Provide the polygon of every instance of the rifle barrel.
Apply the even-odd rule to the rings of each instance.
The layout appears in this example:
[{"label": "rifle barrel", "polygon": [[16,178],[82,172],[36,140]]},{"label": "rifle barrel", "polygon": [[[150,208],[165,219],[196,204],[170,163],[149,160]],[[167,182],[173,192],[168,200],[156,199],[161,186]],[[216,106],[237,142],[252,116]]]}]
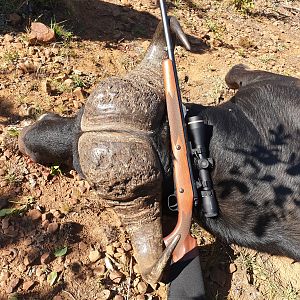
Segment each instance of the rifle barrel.
[{"label": "rifle barrel", "polygon": [[175,61],[174,52],[173,46],[172,39],[169,27],[169,18],[168,18],[164,0],[160,0],[160,6],[162,19],[165,36],[167,47],[168,55],[169,59],[173,62]]}]

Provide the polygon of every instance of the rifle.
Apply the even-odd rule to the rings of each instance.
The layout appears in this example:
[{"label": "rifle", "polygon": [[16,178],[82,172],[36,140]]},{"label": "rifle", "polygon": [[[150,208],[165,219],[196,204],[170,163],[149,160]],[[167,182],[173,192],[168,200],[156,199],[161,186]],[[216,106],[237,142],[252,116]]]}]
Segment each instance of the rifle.
[{"label": "rifle", "polygon": [[168,58],[164,59],[162,63],[164,82],[166,100],[167,112],[170,130],[171,144],[171,148],[173,159],[173,164],[174,178],[177,202],[178,210],[178,220],[175,229],[163,240],[167,246],[172,241],[175,236],[180,234],[181,238],[173,252],[173,262],[180,260],[186,254],[197,247],[196,239],[191,237],[190,231],[194,202],[197,201],[197,194],[193,177],[189,149],[187,143],[187,132],[184,117],[183,108],[177,74],[174,53],[173,44],[170,32],[169,23],[169,19],[166,12],[164,0],[160,0],[160,5],[164,30],[167,46]]},{"label": "rifle", "polygon": [[[169,26],[169,19],[167,15],[164,0],[160,0],[160,6],[167,48],[168,56],[162,63],[167,110],[170,132],[173,163],[174,179],[178,211],[178,216],[177,223],[174,229],[164,240],[166,246],[173,240],[175,236],[180,235],[180,239],[173,253],[172,260],[180,266],[173,268],[177,274],[170,274],[174,278],[171,284],[171,289],[170,298],[181,299],[185,297],[191,297],[194,299],[205,299],[204,287],[198,249],[196,239],[190,235],[190,230],[192,219],[193,210],[195,206],[199,206],[197,188],[202,188],[201,195],[203,199],[202,208],[206,217],[215,217],[217,214],[217,206],[208,169],[212,166],[211,159],[207,158],[205,130],[205,126],[204,122],[201,118],[193,117],[189,119],[189,133],[193,141],[189,142],[187,128],[185,120],[184,109],[181,98],[172,39]],[[193,158],[199,170],[197,185],[194,179],[191,157]],[[172,294],[172,283],[175,288]],[[186,289],[185,294],[181,289]]]}]

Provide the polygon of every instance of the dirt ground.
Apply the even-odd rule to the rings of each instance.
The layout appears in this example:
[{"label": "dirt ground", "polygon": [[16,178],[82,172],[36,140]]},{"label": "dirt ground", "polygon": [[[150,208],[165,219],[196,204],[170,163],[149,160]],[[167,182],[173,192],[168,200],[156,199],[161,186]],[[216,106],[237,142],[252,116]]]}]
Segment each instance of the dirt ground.
[{"label": "dirt ground", "polygon": [[[111,75],[125,74],[140,61],[150,41],[160,17],[160,10],[149,0],[139,1],[119,0],[101,1],[97,0],[33,1],[31,14],[26,7],[26,1],[0,0],[0,299],[74,299],[78,300],[91,299],[166,299],[166,284],[160,283],[154,289],[144,283],[136,268],[129,240],[113,211],[107,208],[85,181],[73,170],[63,170],[55,165],[49,168],[31,162],[19,153],[17,147],[17,136],[20,129],[46,111],[53,111],[65,116],[75,115],[98,82]],[[278,1],[241,1],[176,0],[169,4],[169,13],[177,17],[192,43],[192,51],[188,52],[179,46],[176,50],[176,56],[183,101],[215,105],[230,98],[233,92],[226,87],[224,79],[226,73],[234,64],[243,63],[254,68],[300,77],[300,1],[294,0]],[[198,239],[208,299],[300,299],[300,264],[286,258],[272,256],[236,246],[223,244],[196,225],[191,229]],[[28,24],[29,18],[55,27],[58,40],[47,45],[28,45]]]}]

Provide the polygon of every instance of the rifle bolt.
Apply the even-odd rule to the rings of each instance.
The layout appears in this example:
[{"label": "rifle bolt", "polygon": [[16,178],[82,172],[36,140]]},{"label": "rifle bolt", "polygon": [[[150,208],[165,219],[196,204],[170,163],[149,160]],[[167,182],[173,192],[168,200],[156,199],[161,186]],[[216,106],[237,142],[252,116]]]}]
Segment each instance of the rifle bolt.
[{"label": "rifle bolt", "polygon": [[181,149],[181,146],[180,145],[176,145],[176,149],[179,150]]},{"label": "rifle bolt", "polygon": [[182,189],[181,187],[179,190],[180,193],[183,193],[184,191],[183,187]]}]

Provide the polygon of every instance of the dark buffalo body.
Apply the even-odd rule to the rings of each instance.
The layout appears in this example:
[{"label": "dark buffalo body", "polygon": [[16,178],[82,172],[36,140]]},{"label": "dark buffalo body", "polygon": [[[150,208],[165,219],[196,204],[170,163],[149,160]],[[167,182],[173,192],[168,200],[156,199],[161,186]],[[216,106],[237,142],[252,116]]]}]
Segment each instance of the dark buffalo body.
[{"label": "dark buffalo body", "polygon": [[213,133],[210,145],[210,156],[214,159],[215,165],[212,176],[220,210],[219,217],[211,219],[201,216],[199,221],[212,233],[223,238],[228,242],[232,242],[271,253],[285,255],[300,261],[300,119],[300,80],[294,78],[261,71],[247,70],[244,66],[238,65],[231,70],[226,77],[227,84],[232,87],[240,88],[235,96],[228,102],[216,107],[204,107],[196,105],[191,105],[189,115],[201,115],[213,128]]}]

